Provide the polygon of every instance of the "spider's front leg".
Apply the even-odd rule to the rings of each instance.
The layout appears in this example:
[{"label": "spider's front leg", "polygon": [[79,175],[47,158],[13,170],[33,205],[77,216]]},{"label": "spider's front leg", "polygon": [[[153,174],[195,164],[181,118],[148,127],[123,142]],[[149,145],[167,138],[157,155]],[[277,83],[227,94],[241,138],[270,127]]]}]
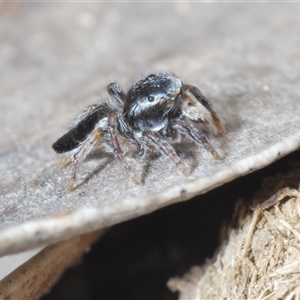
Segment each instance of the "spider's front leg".
[{"label": "spider's front leg", "polygon": [[203,145],[216,159],[220,159],[220,156],[214,148],[210,143],[204,134],[195,129],[192,125],[181,120],[176,120],[172,122],[170,126],[181,134],[190,139],[191,139],[197,143]]},{"label": "spider's front leg", "polygon": [[118,128],[118,113],[117,111],[113,111],[109,113],[108,120],[108,131],[109,131],[114,155],[125,167],[128,173],[136,184],[139,184],[139,181],[135,175],[132,169],[128,164],[125,158],[118,139],[118,133],[119,135]]},{"label": "spider's front leg", "polygon": [[156,148],[163,154],[170,157],[180,169],[185,175],[187,173],[187,169],[186,165],[185,165],[177,154],[175,150],[165,139],[165,138],[158,133],[150,130],[144,130],[142,133],[142,137],[145,141],[147,145],[148,144],[154,145],[155,149]]},{"label": "spider's front leg", "polygon": [[191,85],[185,84],[184,87],[184,89],[192,94],[209,112],[210,113],[217,128],[220,133],[224,133],[224,129],[218,116],[212,107],[212,103],[203,96],[200,90],[196,87]]}]

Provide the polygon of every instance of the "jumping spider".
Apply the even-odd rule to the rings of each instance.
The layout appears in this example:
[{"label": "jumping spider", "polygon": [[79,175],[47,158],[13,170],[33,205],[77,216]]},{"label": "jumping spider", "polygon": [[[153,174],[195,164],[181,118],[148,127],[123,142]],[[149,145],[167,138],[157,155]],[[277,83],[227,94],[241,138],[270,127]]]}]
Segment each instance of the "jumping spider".
[{"label": "jumping spider", "polygon": [[125,159],[125,153],[138,152],[140,156],[147,152],[159,152],[171,158],[184,174],[188,169],[171,144],[174,140],[180,141],[181,136],[188,138],[194,142],[203,146],[217,159],[221,158],[202,132],[200,132],[192,123],[201,123],[208,124],[211,117],[219,133],[224,133],[222,125],[210,102],[205,98],[197,87],[183,83],[176,75],[169,73],[157,73],[150,75],[134,84],[125,95],[119,84],[114,82],[108,85],[107,92],[116,103],[115,107],[107,103],[89,105],[72,123],[69,131],[55,142],[52,146],[57,153],[65,153],[70,157],[73,170],[69,190],[73,190],[76,179],[77,171],[79,162],[85,158],[97,144],[105,152],[112,153],[125,167],[134,182],[139,182],[133,171]]}]

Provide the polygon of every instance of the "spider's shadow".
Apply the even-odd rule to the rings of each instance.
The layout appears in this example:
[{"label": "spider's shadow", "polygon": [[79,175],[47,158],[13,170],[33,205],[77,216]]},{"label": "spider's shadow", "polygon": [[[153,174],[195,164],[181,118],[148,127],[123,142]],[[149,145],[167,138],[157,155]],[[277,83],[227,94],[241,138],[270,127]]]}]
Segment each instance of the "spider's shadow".
[{"label": "spider's shadow", "polygon": [[187,176],[188,175],[192,174],[199,164],[199,162],[197,158],[197,154],[199,151],[199,146],[192,142],[187,140],[185,140],[181,142],[181,143],[173,145],[174,148],[176,152],[182,160],[186,163],[189,168],[188,172]]},{"label": "spider's shadow", "polygon": [[157,159],[161,156],[157,153],[150,153],[146,155],[146,162],[143,168],[142,174],[141,177],[141,183],[144,184],[145,184],[146,177],[147,178],[150,171],[151,162]]},{"label": "spider's shadow", "polygon": [[[199,163],[195,154],[196,152],[197,154],[197,145],[194,144],[189,141],[184,141],[182,142],[177,144],[173,144],[172,146],[175,150],[178,155],[182,160],[183,162],[187,163],[189,168],[187,176],[188,175],[190,175],[195,169],[198,165]],[[141,178],[141,183],[145,185],[145,181],[149,174],[151,165],[154,161],[160,158],[163,154],[156,152],[151,152],[153,153],[148,153],[146,156],[146,160],[147,160],[143,168],[143,170]],[[168,156],[167,163],[174,164],[170,156],[169,158]],[[178,172],[182,172],[179,169],[178,167]]]},{"label": "spider's shadow", "polygon": [[[199,146],[196,144],[188,140],[184,140],[179,143],[172,144],[172,146],[180,158],[188,167],[188,175],[192,174],[199,164]],[[98,149],[94,149],[86,158],[85,161],[90,161],[94,160],[101,161],[98,166],[91,171],[81,182],[77,184],[75,188],[80,187],[86,183],[94,176],[103,171],[106,167],[109,164],[115,159],[113,154],[106,153]],[[151,152],[146,154],[145,158],[140,160],[143,165],[142,170],[140,178],[141,180],[141,184],[144,185],[146,181],[146,179],[149,175],[152,163],[156,160],[159,159],[162,154],[157,152]],[[168,156],[167,163],[173,164],[172,158]],[[203,130],[204,133],[209,135],[209,133]],[[181,172],[178,167],[178,172],[181,173]],[[70,163],[66,164],[69,165]]]},{"label": "spider's shadow", "polygon": [[75,189],[80,187],[89,181],[92,177],[96,175],[106,168],[106,166],[114,160],[114,159],[113,155],[100,151],[97,149],[96,149],[90,153],[86,158],[85,161],[100,160],[101,160],[100,164],[90,172],[89,173],[81,182],[76,185]]}]

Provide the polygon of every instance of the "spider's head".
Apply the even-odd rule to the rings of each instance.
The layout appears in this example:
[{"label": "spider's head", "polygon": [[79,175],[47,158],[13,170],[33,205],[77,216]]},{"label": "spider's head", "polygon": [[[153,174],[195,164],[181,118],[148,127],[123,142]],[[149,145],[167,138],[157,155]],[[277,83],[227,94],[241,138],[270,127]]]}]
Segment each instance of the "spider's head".
[{"label": "spider's head", "polygon": [[152,74],[141,80],[132,86],[128,92],[124,109],[124,113],[131,117],[137,118],[140,116],[146,117],[151,115],[152,111],[155,115],[155,112],[160,111],[163,115],[165,111],[172,107],[175,102],[176,97],[181,93],[183,82],[173,74],[169,73],[155,73],[157,74]]}]

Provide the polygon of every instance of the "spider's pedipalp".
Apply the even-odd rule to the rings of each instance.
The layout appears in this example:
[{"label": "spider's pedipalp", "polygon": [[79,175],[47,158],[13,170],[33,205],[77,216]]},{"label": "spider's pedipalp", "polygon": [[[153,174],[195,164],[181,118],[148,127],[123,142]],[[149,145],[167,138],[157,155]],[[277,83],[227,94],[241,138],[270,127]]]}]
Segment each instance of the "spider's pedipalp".
[{"label": "spider's pedipalp", "polygon": [[116,120],[118,127],[118,131],[120,135],[124,138],[127,143],[127,144],[132,145],[134,149],[138,151],[139,156],[142,156],[144,153],[144,148],[141,144],[137,139],[132,128],[128,123],[127,121],[120,112],[116,112],[117,115]]}]

